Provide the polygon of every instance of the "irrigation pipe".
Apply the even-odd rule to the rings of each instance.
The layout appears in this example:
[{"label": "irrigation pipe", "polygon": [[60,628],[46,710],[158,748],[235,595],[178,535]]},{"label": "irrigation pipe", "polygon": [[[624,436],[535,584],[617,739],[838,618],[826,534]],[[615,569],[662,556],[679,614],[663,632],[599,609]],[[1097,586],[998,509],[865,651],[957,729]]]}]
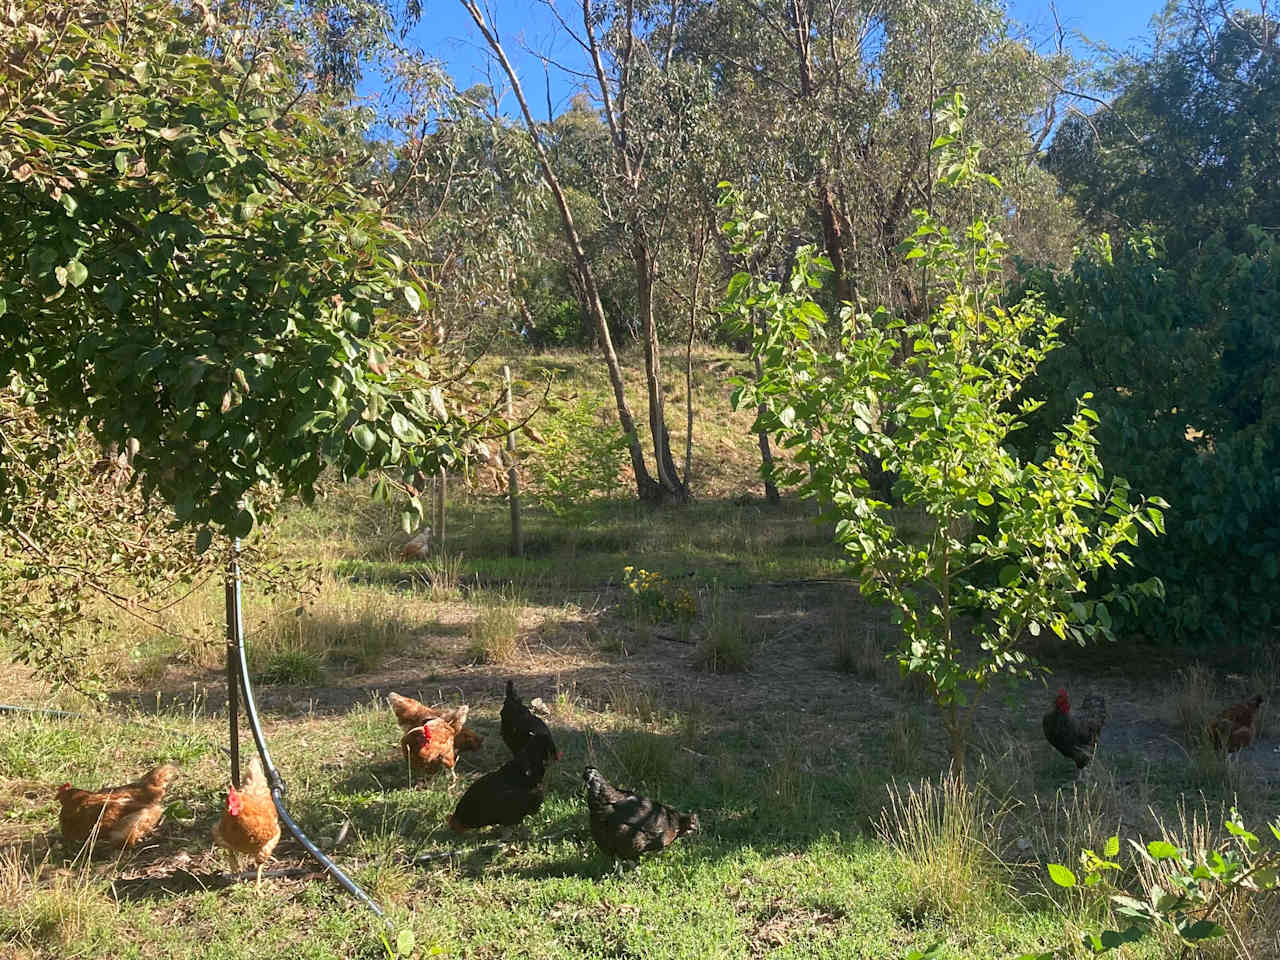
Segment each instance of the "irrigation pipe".
[{"label": "irrigation pipe", "polygon": [[245,714],[270,786],[271,797],[280,819],[292,835],[320,865],[352,895],[381,919],[390,928],[390,922],[380,907],[306,836],[290,816],[283,801],[287,791],[284,781],[273,764],[262,732],[251,685],[243,641],[243,623],[241,593],[241,576],[238,562],[239,538],[234,543],[227,574],[228,676],[228,707],[231,737],[232,771],[233,782],[239,779],[236,689],[238,680],[239,692],[243,694]]}]

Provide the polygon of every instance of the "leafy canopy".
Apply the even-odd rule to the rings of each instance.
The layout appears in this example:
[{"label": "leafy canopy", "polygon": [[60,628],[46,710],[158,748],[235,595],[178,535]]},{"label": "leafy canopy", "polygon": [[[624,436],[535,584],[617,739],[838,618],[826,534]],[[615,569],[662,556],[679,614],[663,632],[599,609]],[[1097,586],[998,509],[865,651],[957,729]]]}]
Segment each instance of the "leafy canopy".
[{"label": "leafy canopy", "polygon": [[97,0],[71,7],[18,0],[0,25],[10,57],[2,92],[7,105],[0,124],[0,377],[16,376],[47,415],[85,423],[100,442],[129,446],[145,492],[162,495],[182,523],[201,527],[199,547],[207,546],[215,529],[245,536],[256,522],[254,488],[272,482],[307,499],[326,465],[349,477],[396,466],[395,483],[455,459],[473,427],[449,408],[427,368],[393,357],[393,324],[419,310],[427,296],[397,252],[406,246],[405,234],[352,186],[357,162],[335,148],[342,131],[320,97],[299,93],[266,50],[243,62],[218,57],[164,0],[128,4]]},{"label": "leafy canopy", "polygon": [[[1031,297],[1007,309],[998,300],[1003,243],[990,224],[979,219],[957,234],[926,211],[916,211],[918,227],[900,250],[925,273],[929,302],[928,320],[912,323],[881,309],[870,315],[846,305],[832,337],[827,316],[813,300],[830,266],[809,249],[801,250],[788,286],[739,274],[732,279],[723,309],[748,322],[760,311],[768,317],[752,344],[764,372],[757,382],[739,384],[735,402],[762,406],[758,427],[776,433],[795,453],[795,466],[783,478],[819,498],[838,518],[836,529],[866,594],[889,602],[906,634],[898,657],[902,670],[925,677],[948,726],[955,760],[961,766],[969,715],[966,708],[1000,676],[1029,675],[1035,666],[1023,642],[1047,629],[1080,642],[1110,633],[1110,611],[1105,601],[1080,599],[1088,580],[1101,569],[1130,561],[1124,548],[1136,542],[1139,525],[1156,534],[1162,527],[1161,500],[1130,501],[1129,486],[1119,477],[1104,485],[1094,437],[1098,416],[1081,400],[1041,461],[1019,458],[1007,442],[1039,402],[1013,399],[1056,342],[1059,321]],[[958,94],[935,107],[946,132],[932,144],[939,190],[966,191],[979,179],[977,144],[961,145],[965,104]],[[878,460],[892,479],[892,495],[902,508],[876,496],[857,465]],[[751,219],[736,219],[726,226],[739,250],[749,249],[756,229]]]}]

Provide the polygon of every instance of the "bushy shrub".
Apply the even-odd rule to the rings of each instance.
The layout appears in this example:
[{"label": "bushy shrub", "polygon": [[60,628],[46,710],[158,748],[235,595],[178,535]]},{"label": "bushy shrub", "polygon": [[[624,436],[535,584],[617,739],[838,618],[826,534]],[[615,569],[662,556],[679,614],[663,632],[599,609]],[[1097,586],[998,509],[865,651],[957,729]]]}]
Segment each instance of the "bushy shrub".
[{"label": "bushy shrub", "polygon": [[1172,264],[1157,241],[1141,236],[1113,247],[1107,236],[1081,253],[1069,274],[1031,273],[1029,283],[1065,321],[1059,329],[1062,346],[1044,361],[1026,393],[1047,401],[1018,440],[1028,455],[1051,444],[1051,427],[1071,412],[1075,397],[1090,391],[1101,422],[1096,434],[1099,456],[1108,475],[1124,475],[1135,487],[1169,501],[1167,541],[1140,544],[1133,552],[1134,568],[1112,573],[1119,583],[1158,575],[1167,590],[1163,608],[1143,607],[1123,621],[1123,633],[1190,645],[1261,644],[1280,628],[1280,345],[1280,249],[1273,238],[1253,228],[1244,250],[1234,254],[1217,238]]}]

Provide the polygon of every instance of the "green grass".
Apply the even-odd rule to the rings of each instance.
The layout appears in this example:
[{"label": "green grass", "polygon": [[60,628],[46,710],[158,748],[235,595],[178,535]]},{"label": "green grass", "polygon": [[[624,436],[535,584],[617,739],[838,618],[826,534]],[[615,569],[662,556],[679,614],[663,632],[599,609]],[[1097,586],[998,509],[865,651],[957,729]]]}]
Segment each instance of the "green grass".
[{"label": "green grass", "polygon": [[[1038,722],[1050,698],[1034,684],[987,702],[976,734],[968,788],[939,780],[948,753],[934,710],[886,656],[897,642],[884,611],[868,608],[852,583],[804,584],[843,578],[839,552],[802,503],[772,507],[735,495],[726,478],[745,484],[755,457],[748,416],[723,409],[723,374],[699,369],[702,443],[728,452],[704,470],[697,504],[658,510],[621,499],[597,499],[552,513],[529,503],[524,558],[510,557],[506,503],[453,482],[444,549],[423,563],[400,560],[399,516],[354,485],[328,484],[315,509],[294,508],[275,534],[281,555],[319,567],[319,590],[264,592],[254,570],[246,586],[247,644],[262,699],[309,701],[309,687],[350,687],[348,700],[262,710],[272,755],[287,781],[290,813],[323,846],[352,824],[334,858],[383,905],[396,927],[415,931],[420,956],[567,958],[890,958],[941,940],[948,958],[1000,958],[1061,945],[1103,925],[1106,901],[1049,886],[1043,864],[1073,859],[1115,831],[1127,838],[1216,828],[1223,808],[1238,801],[1253,824],[1274,813],[1280,792],[1243,758],[1228,769],[1176,749],[1158,763],[1144,747],[1106,742],[1088,782],[1071,784],[1071,765],[1044,746]],[[209,830],[221,812],[227,775],[225,714],[217,708],[223,640],[221,586],[210,582],[155,629],[121,617],[117,639],[99,654],[117,667],[119,699],[86,720],[0,715],[0,957],[348,958],[385,956],[373,918],[330,882],[283,880],[227,887],[216,881],[227,861],[210,850]],[[497,730],[502,677],[515,670],[524,697],[543,696],[565,761],[548,772],[546,804],[498,851],[454,836],[443,823],[465,785],[506,758]],[[66,865],[56,831],[55,785],[120,783],[165,760],[183,768],[170,793],[195,815],[167,819],[151,848],[121,860]],[[700,815],[702,831],[618,878],[589,837],[580,779],[588,761],[614,781]],[[471,689],[469,724],[488,738],[482,751],[459,758],[460,783],[411,788],[390,711],[375,691],[454,697],[454,684]],[[682,623],[629,609],[621,573],[627,565],[658,572],[697,599],[696,615]],[[560,376],[556,389],[607,398],[607,384],[580,355],[521,359],[521,377],[544,365]],[[1119,664],[1154,706],[1179,700],[1144,664]],[[1179,718],[1194,726],[1211,710],[1207,680],[1184,688]],[[201,880],[167,892],[145,876],[181,868]],[[54,700],[15,671],[35,706]],[[1240,914],[1250,934],[1265,937],[1267,919]],[[1127,957],[1167,957],[1170,945],[1158,942]],[[1178,816],[1188,802],[1206,810],[1191,828]],[[299,862],[299,848],[284,842],[276,856]],[[415,867],[416,855],[455,852]]]}]

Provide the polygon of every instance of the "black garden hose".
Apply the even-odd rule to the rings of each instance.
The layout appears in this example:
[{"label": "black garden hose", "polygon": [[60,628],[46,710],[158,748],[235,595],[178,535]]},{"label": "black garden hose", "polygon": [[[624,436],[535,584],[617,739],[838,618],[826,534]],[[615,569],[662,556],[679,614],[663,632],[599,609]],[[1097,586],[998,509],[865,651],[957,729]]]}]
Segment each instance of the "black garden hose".
[{"label": "black garden hose", "polygon": [[241,581],[238,563],[239,540],[234,545],[228,572],[227,592],[229,661],[228,668],[228,703],[232,736],[233,777],[238,780],[238,733],[236,729],[236,680],[243,695],[245,713],[270,786],[271,796],[279,817],[292,835],[322,867],[352,895],[390,926],[385,914],[366,892],[353,881],[308,838],[292,819],[285,808],[283,799],[287,791],[283,780],[272,762],[260,724],[251,685],[243,641],[243,625],[241,602]]}]

